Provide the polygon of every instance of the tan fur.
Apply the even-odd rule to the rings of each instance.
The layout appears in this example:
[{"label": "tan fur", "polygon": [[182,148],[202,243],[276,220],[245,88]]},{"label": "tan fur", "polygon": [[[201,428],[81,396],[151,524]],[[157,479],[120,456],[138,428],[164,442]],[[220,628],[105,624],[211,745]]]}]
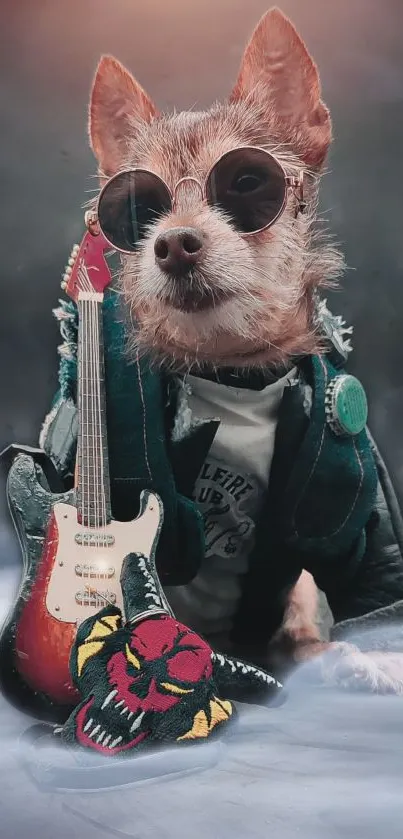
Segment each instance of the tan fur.
[{"label": "tan fur", "polygon": [[307,641],[320,640],[320,632],[317,624],[318,606],[319,608],[318,595],[318,590],[311,574],[304,570],[301,574],[297,582],[288,597],[282,627],[282,633],[292,639],[296,644]]}]

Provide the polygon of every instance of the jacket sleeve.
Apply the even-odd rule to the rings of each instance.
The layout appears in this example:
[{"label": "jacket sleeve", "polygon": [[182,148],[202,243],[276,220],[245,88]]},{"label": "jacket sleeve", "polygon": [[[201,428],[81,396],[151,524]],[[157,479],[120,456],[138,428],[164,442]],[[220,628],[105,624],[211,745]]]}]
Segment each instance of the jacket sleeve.
[{"label": "jacket sleeve", "polygon": [[396,614],[396,604],[403,599],[403,519],[392,483],[386,467],[373,438],[369,435],[378,474],[378,485],[376,503],[366,527],[365,538],[365,551],[360,561],[349,570],[347,565],[342,585],[330,581],[326,594],[336,624],[346,621],[353,625],[355,619],[366,618],[377,610],[382,610],[382,620],[387,619],[389,606],[391,616]]},{"label": "jacket sleeve", "polygon": [[59,323],[62,342],[58,349],[59,357],[59,368],[58,372],[59,388],[54,398],[43,424],[39,440],[40,446],[51,459],[60,475],[68,483],[74,472],[78,429],[76,401],[77,369],[77,340],[78,320],[76,306],[71,301],[60,301],[60,306],[54,310],[54,314]]}]

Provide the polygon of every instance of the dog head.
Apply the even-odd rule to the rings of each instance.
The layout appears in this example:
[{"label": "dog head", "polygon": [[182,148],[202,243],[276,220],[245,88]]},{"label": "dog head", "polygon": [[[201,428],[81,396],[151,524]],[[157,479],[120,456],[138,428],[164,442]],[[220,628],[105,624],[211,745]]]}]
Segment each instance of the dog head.
[{"label": "dog head", "polygon": [[[134,324],[133,346],[188,368],[197,365],[230,366],[275,365],[292,356],[312,352],[318,347],[313,321],[313,291],[322,283],[335,280],[343,262],[335,249],[317,241],[314,227],[319,179],[331,139],[331,122],[328,108],[322,103],[318,70],[291,22],[278,9],[272,9],[260,20],[243,55],[237,80],[227,102],[215,104],[208,112],[185,112],[162,116],[138,82],[112,57],[101,58],[93,86],[90,107],[90,141],[99,164],[101,187],[111,176],[128,169],[139,168],[151,171],[164,181],[174,198],[171,206],[148,226],[133,255],[122,255],[122,285]],[[238,147],[257,147],[269,151],[282,166],[287,178],[298,178],[303,172],[306,212],[300,213],[299,196],[289,187],[285,209],[274,224],[252,235],[244,235],[227,212],[205,200],[204,185],[209,172],[223,155]],[[248,170],[241,189],[248,189]]]}]

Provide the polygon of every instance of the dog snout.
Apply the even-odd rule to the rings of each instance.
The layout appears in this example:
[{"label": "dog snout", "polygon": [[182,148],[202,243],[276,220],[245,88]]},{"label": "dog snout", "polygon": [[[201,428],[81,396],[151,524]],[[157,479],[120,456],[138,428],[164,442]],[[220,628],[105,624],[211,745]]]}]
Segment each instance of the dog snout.
[{"label": "dog snout", "polygon": [[172,276],[180,276],[186,273],[197,264],[200,258],[203,247],[203,241],[201,235],[196,229],[192,228],[176,227],[164,232],[158,235],[154,245],[155,258],[156,262],[162,271]]}]

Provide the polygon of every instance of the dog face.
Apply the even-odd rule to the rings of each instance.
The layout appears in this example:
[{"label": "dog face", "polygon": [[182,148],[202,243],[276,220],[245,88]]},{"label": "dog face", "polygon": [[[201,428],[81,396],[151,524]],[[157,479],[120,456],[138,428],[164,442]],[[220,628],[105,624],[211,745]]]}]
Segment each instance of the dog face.
[{"label": "dog face", "polygon": [[[342,258],[329,246],[315,244],[313,232],[319,178],[331,138],[330,114],[321,100],[317,69],[292,24],[275,8],[262,17],[245,51],[236,83],[227,102],[213,106],[210,111],[160,115],[144,90],[114,58],[102,58],[93,85],[90,108],[90,141],[99,164],[101,186],[114,174],[133,167],[149,170],[163,179],[175,199],[173,206],[149,224],[134,254],[122,256],[122,281],[124,294],[136,325],[133,336],[133,348],[149,350],[166,360],[188,368],[198,364],[244,366],[281,363],[290,356],[315,351],[318,342],[312,323],[312,290],[324,281],[333,280],[339,272]],[[244,236],[228,213],[206,201],[203,186],[212,167],[226,153],[240,146],[263,148],[273,154],[289,178],[304,173],[306,213],[298,213],[298,198],[289,188],[285,210],[273,225],[253,235]],[[242,189],[250,187],[250,172],[245,171]]]}]

